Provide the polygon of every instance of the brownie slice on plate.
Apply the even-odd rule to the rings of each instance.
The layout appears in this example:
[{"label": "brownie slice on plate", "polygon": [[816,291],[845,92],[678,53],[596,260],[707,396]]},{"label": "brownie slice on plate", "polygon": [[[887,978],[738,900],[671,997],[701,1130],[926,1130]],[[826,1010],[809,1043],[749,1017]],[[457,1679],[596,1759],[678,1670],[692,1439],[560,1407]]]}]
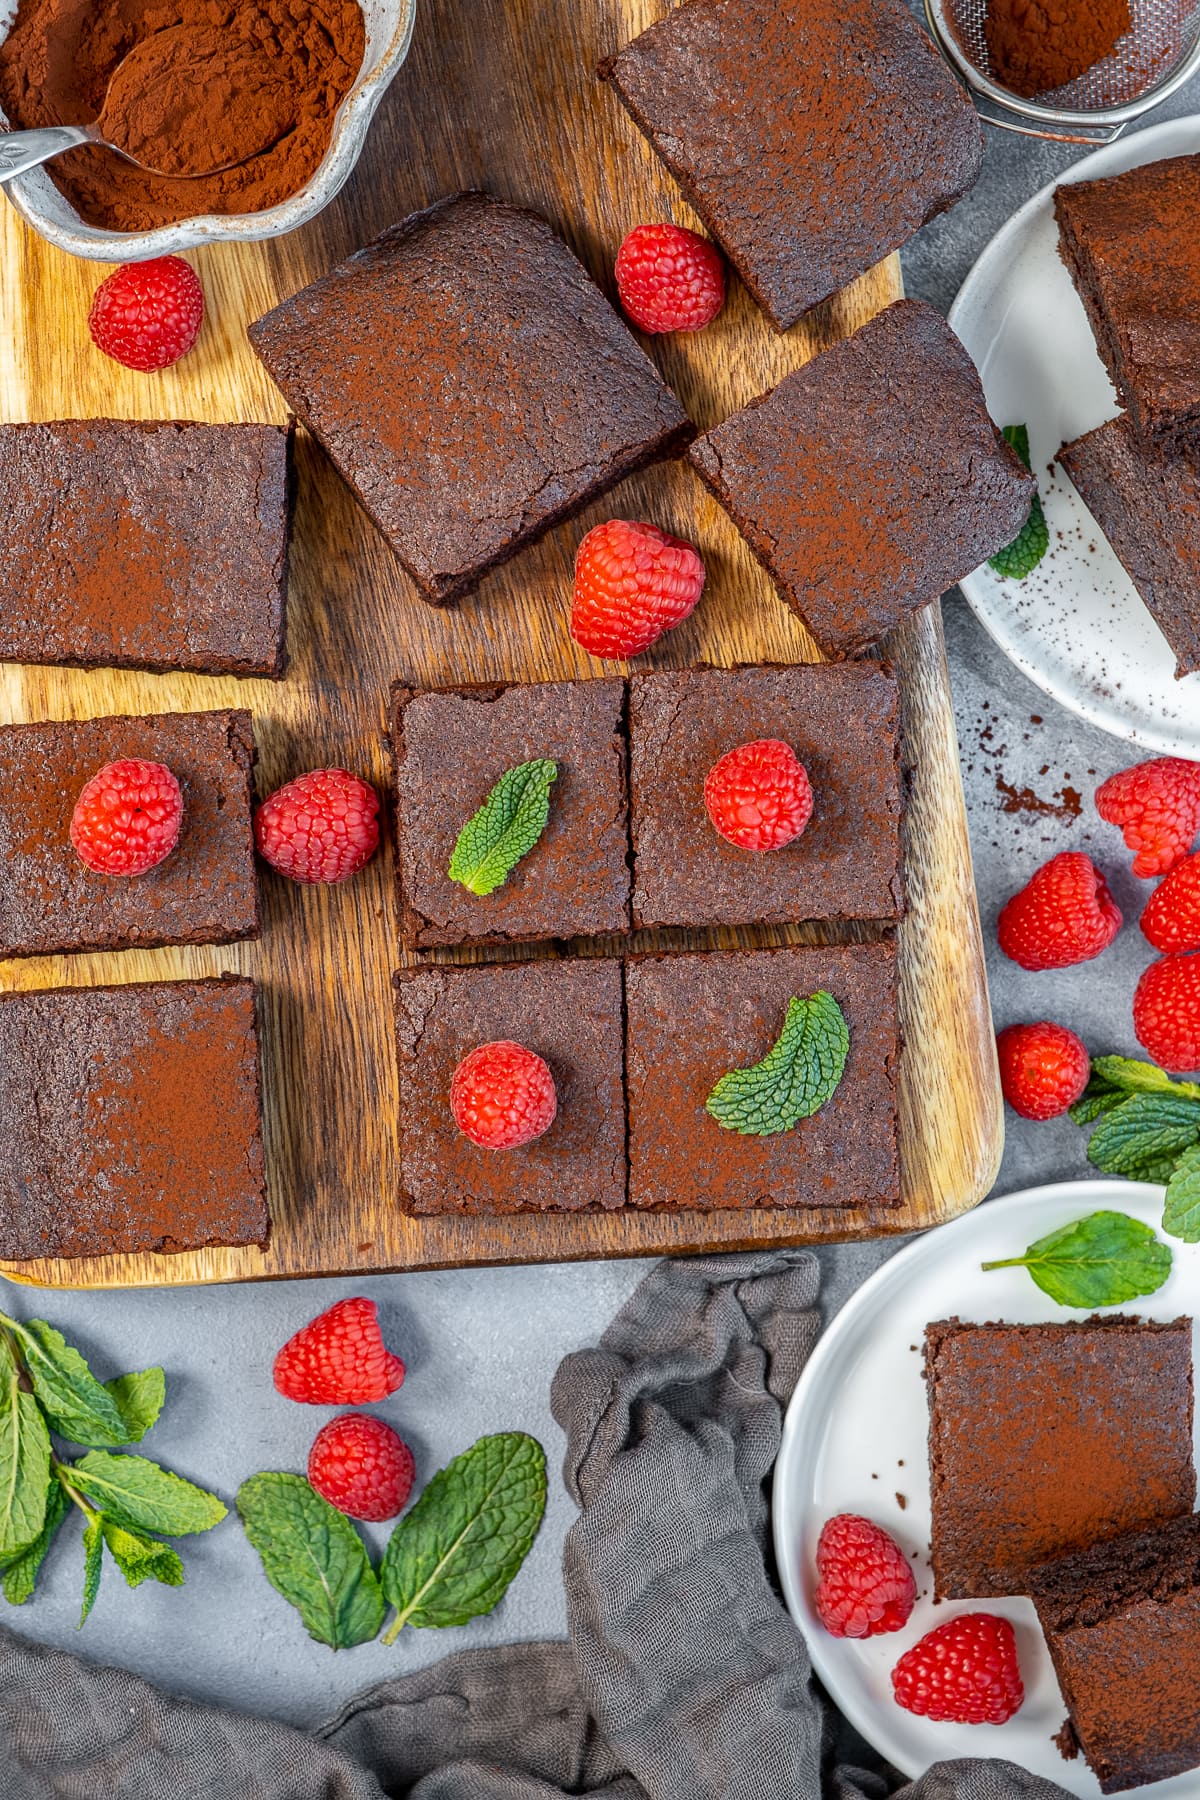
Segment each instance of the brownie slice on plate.
[{"label": "brownie slice on plate", "polygon": [[785,599],[802,618],[823,652],[834,660],[858,654],[1017,537],[1028,515],[1036,484],[989,418],[979,378],[966,351],[941,316],[925,303],[902,300],[699,439],[688,458],[736,524]]},{"label": "brownie slice on plate", "polygon": [[973,1324],[954,1319],[929,1324],[925,1336],[925,1372],[930,1411],[929,1453],[932,1502],[932,1563],[937,1598],[974,1598],[1028,1593],[1032,1565],[1125,1531],[1191,1512],[1197,1488],[1192,1453],[1192,1325],[1187,1318],[1164,1325],[1122,1315],[1053,1324]]},{"label": "brownie slice on plate", "polygon": [[1059,186],[1054,197],[1062,254],[1088,314],[1100,355],[1139,435],[1152,437],[1163,449],[1200,435],[1200,155],[1188,155],[1153,162],[1111,177]]},{"label": "brownie slice on plate", "polygon": [[[232,941],[258,935],[258,895],[251,821],[251,774],[255,753],[251,714],[242,710],[140,717],[116,717],[0,726],[0,957]],[[76,800],[87,781],[105,765],[129,757],[166,764],[182,786],[184,812],[179,844],[163,862],[135,879],[113,878],[88,869],[70,844],[69,828]]]},{"label": "brownie slice on plate", "polygon": [[[902,912],[900,727],[897,683],[891,672],[874,663],[655,672],[633,676],[630,686],[630,763],[634,857],[634,922],[636,927],[732,925],[818,919],[895,918]],[[814,813],[799,839],[763,854],[739,848],[716,832],[703,801],[705,778],[720,757],[750,739],[786,740],[807,770],[814,792]]]},{"label": "brownie slice on plate", "polygon": [[784,6],[773,0],[688,0],[600,66],[601,70],[683,189],[757,301],[781,331],[897,247],[974,185],[981,166],[984,141],[975,108],[901,0],[809,0]]},{"label": "brownie slice on plate", "polygon": [[268,1230],[260,1108],[260,1065],[253,981],[228,976],[212,979],[0,994],[0,1257],[13,1260],[191,1249],[217,1245],[266,1245]]},{"label": "brownie slice on plate", "polygon": [[251,326],[251,342],[289,402],[316,437],[396,551],[426,601],[445,604],[472,590],[484,575],[632,471],[680,451],[694,433],[686,414],[619,316],[544,218],[483,193],[454,196],[406,220]]},{"label": "brownie slice on plate", "polygon": [[1200,670],[1200,449],[1160,452],[1136,435],[1127,416],[1122,415],[1063,447],[1058,458],[1085,503],[1094,516],[1175,655],[1177,678]]},{"label": "brownie slice on plate", "polygon": [[0,425],[0,661],[282,677],[284,673],[291,433],[273,425],[96,420]]},{"label": "brownie slice on plate", "polygon": [[1031,1592],[1070,1716],[1071,1730],[1106,1795],[1136,1788],[1200,1767],[1200,1517],[1191,1513],[1147,1530],[1114,1538],[1033,1569]]},{"label": "brownie slice on plate", "polygon": [[[900,1204],[896,1090],[899,1056],[894,947],[880,944],[632,957],[626,972],[627,1044],[631,1205],[659,1210],[890,1206]],[[766,1056],[783,1029],[790,998],[807,999],[822,989],[833,995],[848,1022],[849,1051],[841,1084],[819,1112],[769,1136],[748,1136],[722,1126],[705,1108],[713,1087],[729,1070],[752,1067]]]}]

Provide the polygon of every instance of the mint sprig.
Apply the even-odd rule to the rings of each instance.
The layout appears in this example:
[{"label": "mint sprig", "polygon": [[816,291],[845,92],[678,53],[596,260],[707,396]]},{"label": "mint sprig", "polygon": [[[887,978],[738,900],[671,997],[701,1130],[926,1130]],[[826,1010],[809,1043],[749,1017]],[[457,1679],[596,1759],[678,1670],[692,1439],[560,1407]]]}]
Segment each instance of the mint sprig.
[{"label": "mint sprig", "polygon": [[1173,1254],[1148,1225],[1124,1213],[1100,1210],[1062,1227],[1033,1242],[1021,1256],[981,1264],[983,1271],[1024,1266],[1040,1289],[1063,1306],[1091,1309],[1122,1304],[1133,1298],[1155,1293],[1170,1275]]},{"label": "mint sprig", "polygon": [[829,1101],[842,1079],[849,1050],[849,1032],[842,1009],[830,993],[821,990],[807,999],[793,997],[789,1002],[782,1032],[765,1057],[752,1067],[731,1070],[718,1080],[706,1102],[706,1111],[724,1128],[744,1135],[767,1136],[792,1129],[801,1119],[812,1115]]},{"label": "mint sprig", "polygon": [[1106,1173],[1167,1186],[1167,1197],[1163,1221],[1164,1232],[1188,1242],[1200,1242],[1200,1083],[1177,1080],[1153,1063],[1119,1056],[1093,1057],[1089,1082],[1081,1099],[1070,1110],[1073,1121],[1082,1127],[1094,1125],[1087,1151],[1089,1161]]},{"label": "mint sprig", "polygon": [[[1039,492],[1035,491],[1027,518],[1016,539],[989,559],[989,566],[1004,578],[1020,580],[1028,576],[1045,555],[1049,546],[1049,533]],[[1003,438],[1016,452],[1026,469],[1032,472],[1027,425],[1021,424],[1003,428]]]},{"label": "mint sprig", "polygon": [[550,787],[558,775],[557,763],[547,759],[535,759],[512,767],[501,776],[481,806],[460,830],[449,864],[448,876],[479,897],[487,896],[504,883],[520,860],[536,846],[548,822]]}]

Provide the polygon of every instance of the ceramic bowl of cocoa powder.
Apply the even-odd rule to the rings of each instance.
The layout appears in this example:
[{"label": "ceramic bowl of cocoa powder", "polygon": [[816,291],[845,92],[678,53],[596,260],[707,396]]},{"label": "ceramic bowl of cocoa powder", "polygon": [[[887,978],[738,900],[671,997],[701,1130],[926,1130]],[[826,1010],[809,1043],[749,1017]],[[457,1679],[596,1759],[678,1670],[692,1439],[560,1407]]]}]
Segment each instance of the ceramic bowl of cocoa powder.
[{"label": "ceramic bowl of cocoa powder", "polygon": [[[168,0],[153,11],[164,46],[183,38],[192,52],[191,63],[165,60],[163,81],[145,83],[145,116],[128,120],[132,133],[202,146],[206,132],[222,156],[238,131],[237,56],[261,55],[295,104],[287,128],[277,140],[236,166],[193,179],[152,176],[102,149],[83,148],[4,185],[4,192],[23,218],[48,241],[78,257],[109,262],[140,261],[223,240],[258,240],[280,236],[309,220],[334,198],[357,163],[375,110],[409,52],[418,0],[267,0],[233,0],[215,43],[208,0]],[[22,128],[97,119],[114,70],[140,39],[117,0],[0,0],[0,122]],[[173,118],[182,123],[186,106],[186,133],[173,131]]]}]

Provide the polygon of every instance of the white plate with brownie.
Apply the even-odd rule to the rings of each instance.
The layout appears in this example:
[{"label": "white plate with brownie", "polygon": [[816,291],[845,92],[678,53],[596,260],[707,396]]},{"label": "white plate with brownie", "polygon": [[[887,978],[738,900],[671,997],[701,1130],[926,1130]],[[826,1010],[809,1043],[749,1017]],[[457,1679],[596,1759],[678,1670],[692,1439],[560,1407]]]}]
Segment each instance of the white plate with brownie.
[{"label": "white plate with brownie", "polygon": [[[1200,117],[1193,116],[1144,130],[1088,156],[1024,205],[995,237],[971,270],[950,312],[950,321],[980,369],[990,411],[1000,426],[1025,425],[1049,532],[1049,549],[1025,577],[1003,576],[986,563],[960,584],[974,611],[1010,658],[1049,695],[1089,721],[1151,750],[1200,759],[1200,607],[1192,574],[1200,554],[1200,462],[1185,479],[1173,451],[1172,421],[1140,406],[1137,379],[1122,383],[1128,424],[1073,453],[1073,473],[1095,509],[1091,511],[1057,459],[1060,449],[1121,415],[1122,405],[1096,341],[1107,336],[1118,379],[1131,370],[1116,360],[1145,319],[1113,323],[1093,285],[1086,305],[1060,253],[1053,191],[1200,152]],[[1183,388],[1200,404],[1200,360],[1190,352],[1175,357],[1177,428],[1195,430]],[[1168,231],[1162,247],[1146,238],[1148,261],[1195,285],[1195,268],[1185,277],[1170,254]],[[1106,248],[1108,227],[1092,220],[1093,244]],[[1199,164],[1187,184],[1196,193],[1187,205],[1200,210]],[[1200,340],[1195,308],[1185,330]],[[1150,464],[1140,455],[1143,443],[1154,452]]]},{"label": "white plate with brownie", "polygon": [[[994,1201],[910,1244],[856,1292],[823,1335],[788,1408],[774,1485],[775,1550],[786,1601],[810,1648],[815,1670],[837,1706],[888,1761],[913,1778],[940,1760],[963,1757],[1005,1758],[1091,1800],[1103,1791],[1140,1791],[1150,1770],[1176,1769],[1152,1789],[1161,1800],[1195,1800],[1200,1762],[1200,1519],[1194,1518],[1193,1321],[1200,1313],[1200,1247],[1161,1238],[1162,1187],[1101,1179],[1048,1186]],[[891,1679],[897,1663],[929,1633],[961,1616],[982,1613],[1010,1622],[1024,1700],[1003,1724],[935,1722],[897,1704]],[[983,1264],[1023,1257],[1028,1245],[1098,1211],[1120,1212],[1153,1229],[1171,1252],[1170,1272],[1156,1293],[1096,1312],[1060,1304],[1037,1286],[1023,1265],[984,1270]],[[823,1526],[846,1513],[870,1519],[892,1538],[915,1576],[915,1603],[901,1628],[859,1638],[831,1634],[818,1611],[816,1549]],[[1072,1714],[1107,1786],[1081,1756],[1067,1760],[1059,1747],[1068,1708],[1029,1589],[1036,1586],[1072,1698]],[[1185,1689],[1150,1706],[1145,1697],[1163,1678],[1149,1661],[1136,1663],[1125,1694],[1116,1666],[1131,1640],[1147,1658],[1168,1643],[1170,1679]],[[1110,1592],[1098,1637],[1092,1585]],[[1127,1530],[1118,1559],[1092,1548]],[[1195,1577],[1180,1593],[1173,1566],[1182,1558]],[[1068,1563],[1043,1560],[1070,1551]]]}]

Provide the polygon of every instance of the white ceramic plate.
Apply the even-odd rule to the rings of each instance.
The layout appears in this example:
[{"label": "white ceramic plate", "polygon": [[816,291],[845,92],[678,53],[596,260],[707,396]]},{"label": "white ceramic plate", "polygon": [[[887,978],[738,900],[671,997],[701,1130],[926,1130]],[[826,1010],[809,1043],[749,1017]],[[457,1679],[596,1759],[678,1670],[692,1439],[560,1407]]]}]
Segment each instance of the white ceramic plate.
[{"label": "white ceramic plate", "polygon": [[[878,1752],[911,1778],[943,1758],[1004,1757],[1089,1800],[1100,1797],[1099,1783],[1083,1761],[1065,1762],[1051,1740],[1067,1715],[1031,1602],[1020,1599],[932,1603],[929,1565],[930,1501],[927,1462],[927,1411],[920,1353],[925,1323],[956,1314],[964,1319],[1036,1322],[1086,1316],[1055,1305],[1021,1268],[983,1274],[980,1263],[1018,1254],[1040,1235],[1100,1208],[1124,1211],[1159,1226],[1163,1201],[1162,1188],[1116,1181],[1088,1181],[1045,1186],[995,1201],[912,1242],[868,1280],[836,1317],[810,1360],[789,1406],[775,1475],[773,1502],[775,1549],[786,1601],[809,1646],[815,1669],[834,1702]],[[975,1610],[1001,1613],[1013,1621],[1027,1698],[1019,1712],[1002,1727],[933,1724],[895,1705],[889,1674],[902,1653],[931,1629],[955,1614]],[[815,1543],[825,1519],[846,1510],[875,1518],[909,1552],[914,1551],[919,1600],[905,1630],[863,1641],[836,1639],[823,1630],[813,1608]],[[1173,1272],[1158,1294],[1120,1309],[1161,1320],[1200,1315],[1200,1247],[1173,1243]],[[1196,1800],[1200,1778],[1194,1772],[1141,1790],[1159,1800]]]},{"label": "white ceramic plate", "polygon": [[1082,304],[1059,256],[1051,194],[1061,182],[1107,176],[1150,161],[1200,150],[1200,117],[1193,116],[1136,133],[1087,157],[1021,208],[996,235],[967,278],[948,317],[979,368],[990,410],[999,425],[1028,423],[1032,459],[1051,532],[1051,549],[1033,574],[1020,582],[999,578],[986,564],[960,584],[976,614],[1011,659],[1053,698],[1103,729],[1159,752],[1200,758],[1200,673],[1175,681],[1173,655],[1115,555],[1063,472],[1047,469],[1062,444],[1114,416],[1121,409],[1098,354]]}]

